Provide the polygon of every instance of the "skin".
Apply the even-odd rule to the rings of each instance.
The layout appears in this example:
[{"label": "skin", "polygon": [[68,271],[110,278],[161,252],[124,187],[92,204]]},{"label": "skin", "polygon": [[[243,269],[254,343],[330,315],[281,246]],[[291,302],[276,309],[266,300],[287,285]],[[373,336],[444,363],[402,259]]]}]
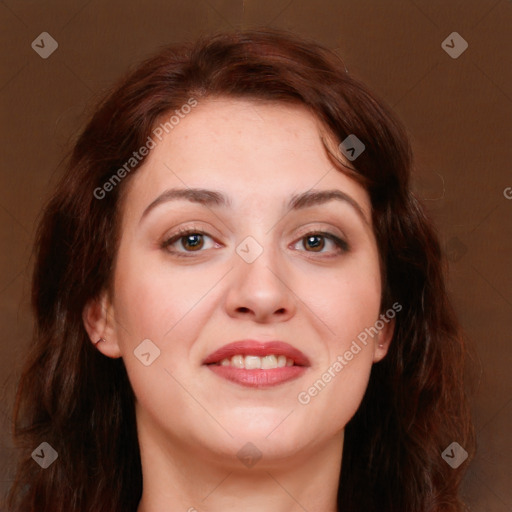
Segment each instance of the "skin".
[{"label": "skin", "polygon": [[[144,482],[143,493],[138,512],[184,511],[335,512],[345,427],[362,402],[372,365],[386,355],[394,329],[391,321],[305,406],[297,401],[298,393],[309,389],[365,329],[378,321],[381,290],[378,251],[371,222],[369,195],[357,182],[333,167],[320,140],[326,134],[314,116],[301,106],[222,98],[204,100],[155,147],[127,186],[122,218],[122,234],[115,268],[113,297],[104,294],[86,306],[83,320],[92,342],[106,338],[95,347],[110,358],[123,357],[136,398],[136,411]],[[224,380],[200,363],[208,354],[230,342],[246,338],[286,341],[306,354],[312,365],[297,379],[265,390],[249,388]],[[231,207],[206,206],[181,199],[160,204],[141,219],[143,212],[163,191],[172,188],[198,187],[217,190],[231,197]],[[347,194],[361,207],[362,215],[346,201],[333,201],[289,213],[285,205],[291,195],[311,190],[337,189]],[[183,238],[166,249],[160,245],[181,227],[207,231],[201,251],[193,251]],[[161,351],[151,366],[144,366],[133,353],[143,339],[150,339]],[[249,235],[264,249],[254,262],[248,263],[234,250]],[[333,241],[320,237],[320,250],[308,244],[307,232],[327,231],[347,241],[348,251],[340,250]],[[236,453],[250,441],[263,456],[250,468],[242,463]],[[191,257],[178,257],[171,249]]]}]

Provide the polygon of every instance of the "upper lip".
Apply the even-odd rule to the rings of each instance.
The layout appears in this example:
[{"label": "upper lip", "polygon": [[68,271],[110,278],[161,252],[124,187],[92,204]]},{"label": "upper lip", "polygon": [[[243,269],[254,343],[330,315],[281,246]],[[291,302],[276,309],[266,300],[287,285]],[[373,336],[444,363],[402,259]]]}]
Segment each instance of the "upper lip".
[{"label": "upper lip", "polygon": [[209,355],[203,360],[202,364],[208,364],[217,363],[227,358],[230,358],[235,355],[253,355],[262,357],[268,355],[273,354],[278,356],[283,355],[293,360],[295,365],[300,366],[310,366],[310,362],[306,355],[296,348],[285,342],[281,341],[267,341],[263,342],[255,340],[240,340],[227,344],[216,350]]}]

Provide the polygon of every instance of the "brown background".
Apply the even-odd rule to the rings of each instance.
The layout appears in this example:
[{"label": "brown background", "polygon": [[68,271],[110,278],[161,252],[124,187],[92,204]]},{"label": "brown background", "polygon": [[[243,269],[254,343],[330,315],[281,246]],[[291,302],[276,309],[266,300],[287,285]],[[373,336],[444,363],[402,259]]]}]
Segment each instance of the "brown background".
[{"label": "brown background", "polygon": [[[512,467],[512,357],[511,315],[512,311],[512,203],[503,192],[512,185],[510,166],[512,158],[512,0],[323,0],[317,3],[312,0],[181,0],[140,2],[115,0],[50,1],[0,0],[1,51],[0,98],[2,116],[0,210],[0,297],[2,332],[0,363],[1,412],[0,417],[1,495],[10,482],[14,452],[9,436],[10,407],[23,351],[30,339],[32,322],[28,305],[31,264],[30,254],[36,220],[56,169],[76,131],[106,87],[132,65],[164,43],[191,39],[204,32],[237,27],[273,26],[311,37],[338,51],[350,73],[363,80],[395,110],[409,130],[416,156],[415,189],[424,198],[437,224],[451,262],[450,289],[456,309],[479,358],[480,374],[474,405],[479,451],[466,479],[464,491],[472,510],[499,512],[512,511],[511,471]],[[40,33],[47,31],[60,45],[48,59],[42,59],[30,46]],[[470,44],[458,59],[452,59],[440,45],[455,30]]]}]

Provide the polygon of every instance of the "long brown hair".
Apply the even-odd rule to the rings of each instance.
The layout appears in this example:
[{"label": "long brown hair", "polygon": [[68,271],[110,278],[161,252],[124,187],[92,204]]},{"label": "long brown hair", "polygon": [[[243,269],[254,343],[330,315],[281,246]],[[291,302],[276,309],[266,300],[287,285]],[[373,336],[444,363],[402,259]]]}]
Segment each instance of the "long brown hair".
[{"label": "long brown hair", "polygon": [[[457,492],[467,461],[455,470],[440,455],[455,440],[472,455],[474,442],[465,387],[465,344],[445,290],[444,265],[438,238],[421,204],[410,190],[411,148],[404,128],[383,102],[347,72],[341,60],[327,48],[284,32],[263,29],[218,34],[193,43],[165,47],[125,77],[98,107],[78,139],[59,184],[47,204],[38,229],[32,293],[32,302],[36,323],[33,342],[16,395],[14,435],[22,455],[8,501],[10,512],[135,512],[142,493],[142,474],[134,411],[134,397],[122,359],[109,359],[93,348],[81,320],[85,303],[111,287],[119,236],[122,192],[144,158],[100,199],[97,192],[148,140],[158,123],[193,98],[199,101],[212,96],[239,97],[303,104],[321,121],[339,143],[353,133],[365,144],[366,149],[353,163],[353,176],[363,183],[371,198],[373,222],[383,268],[382,313],[397,301],[404,308],[396,318],[395,334],[387,357],[372,367],[370,382],[360,407],[346,427],[338,505],[342,512],[435,512],[464,510]],[[32,451],[45,440],[58,452],[58,460],[44,471],[31,458]]]}]

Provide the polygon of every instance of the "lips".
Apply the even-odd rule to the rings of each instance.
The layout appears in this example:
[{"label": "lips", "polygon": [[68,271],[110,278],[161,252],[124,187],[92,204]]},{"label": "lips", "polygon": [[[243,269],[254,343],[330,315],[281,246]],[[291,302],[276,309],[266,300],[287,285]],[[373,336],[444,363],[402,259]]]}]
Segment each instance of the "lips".
[{"label": "lips", "polygon": [[262,357],[272,355],[282,355],[289,359],[293,360],[294,366],[310,366],[310,363],[306,355],[299,350],[285,342],[279,341],[260,342],[253,340],[241,340],[226,345],[210,354],[202,363],[206,365],[219,363],[225,359],[229,359],[234,356],[238,355],[249,356],[257,356]]},{"label": "lips", "polygon": [[[213,352],[203,361],[204,365],[219,377],[246,387],[264,388],[278,385],[300,377],[310,365],[309,358],[299,350],[284,342],[279,341],[261,342],[254,340],[242,340],[228,344]],[[276,366],[276,361],[280,362]]]}]

